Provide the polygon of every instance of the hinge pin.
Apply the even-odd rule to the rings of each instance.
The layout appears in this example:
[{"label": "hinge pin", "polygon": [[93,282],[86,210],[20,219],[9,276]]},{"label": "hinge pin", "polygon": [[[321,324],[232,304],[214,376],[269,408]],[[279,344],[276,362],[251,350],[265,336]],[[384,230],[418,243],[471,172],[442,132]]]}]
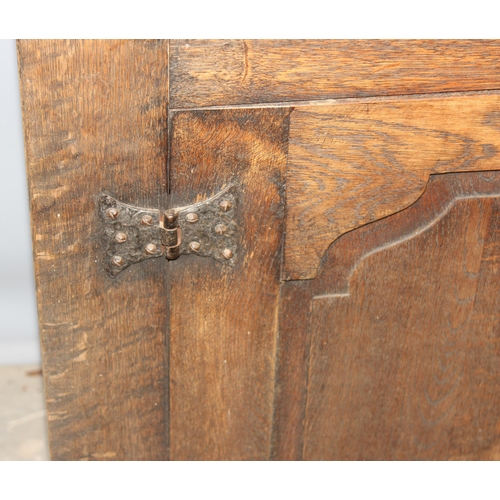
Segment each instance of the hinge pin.
[{"label": "hinge pin", "polygon": [[162,239],[162,244],[165,257],[169,260],[173,260],[178,258],[180,254],[180,231],[178,221],[178,214],[173,210],[164,211],[164,229]]},{"label": "hinge pin", "polygon": [[177,218],[177,214],[173,211],[167,211],[164,213],[165,219],[165,228],[167,229],[171,229],[175,227],[178,227],[176,226]]}]

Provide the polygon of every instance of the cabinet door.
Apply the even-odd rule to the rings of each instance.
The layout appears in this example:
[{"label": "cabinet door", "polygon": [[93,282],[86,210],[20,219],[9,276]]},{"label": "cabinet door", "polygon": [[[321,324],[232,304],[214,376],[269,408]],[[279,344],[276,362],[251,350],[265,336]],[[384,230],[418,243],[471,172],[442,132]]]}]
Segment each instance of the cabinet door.
[{"label": "cabinet door", "polygon": [[[500,134],[497,41],[322,41],[246,40],[98,41],[20,41],[19,55],[41,337],[51,452],[53,459],[245,460],[288,459],[408,459],[497,458],[499,445],[498,332],[497,267]],[[98,214],[102,192],[126,204],[162,211],[206,201],[230,186],[238,198],[231,212],[234,247],[226,260],[188,250],[175,261],[149,257],[110,277],[106,269],[111,233]],[[191,227],[203,227],[219,252],[215,222],[201,213]],[[182,230],[185,248],[196,233]]]}]

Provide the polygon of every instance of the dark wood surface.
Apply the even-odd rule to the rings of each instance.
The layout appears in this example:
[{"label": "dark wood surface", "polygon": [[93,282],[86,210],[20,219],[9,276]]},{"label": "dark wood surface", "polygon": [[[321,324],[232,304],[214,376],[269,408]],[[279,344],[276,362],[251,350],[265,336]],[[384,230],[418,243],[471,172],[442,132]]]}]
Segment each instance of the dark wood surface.
[{"label": "dark wood surface", "polygon": [[20,41],[18,47],[38,305],[51,455],[53,459],[85,460],[100,459],[168,459],[168,397],[166,345],[166,265],[158,260],[131,267],[112,280],[104,270],[105,248],[101,241],[102,226],[98,216],[98,196],[103,191],[108,191],[123,201],[142,206],[158,207],[166,204],[167,110],[167,42],[121,41]]},{"label": "dark wood surface", "polygon": [[380,96],[458,91],[470,91],[500,89],[500,66],[498,60],[499,40],[172,40],[171,45],[171,105],[176,108],[232,105],[354,97]]},{"label": "dark wood surface", "polygon": [[[315,40],[75,41],[19,41],[19,54],[35,267],[52,459],[127,460],[400,459],[500,459],[498,331],[498,290],[500,174],[489,172],[500,168],[498,41],[319,41]],[[241,191],[238,220],[239,235],[234,267],[193,255],[168,263],[160,258],[133,265],[112,280],[104,270],[105,251],[97,203],[104,190],[125,203],[152,208],[183,206],[210,197],[231,182]]]},{"label": "dark wood surface", "polygon": [[423,192],[430,174],[458,171],[492,170],[500,167],[500,124],[499,117],[500,95],[495,93],[439,97],[391,98],[358,102],[341,102],[333,105],[296,107],[291,115],[289,152],[287,171],[287,211],[285,249],[285,280],[308,279],[315,277],[322,256],[331,243],[343,233],[401,210],[413,203]]},{"label": "dark wood surface", "polygon": [[[304,311],[293,320],[286,316],[286,301],[282,315],[274,454],[274,458],[323,460],[344,459],[498,459],[500,447],[499,411],[500,391],[498,284],[500,245],[500,172],[435,175],[420,200],[407,210],[342,236],[327,252],[317,279],[310,282],[286,284],[283,301],[295,294],[294,306]],[[301,397],[288,398],[290,392]]]},{"label": "dark wood surface", "polygon": [[284,214],[284,183],[289,111],[284,108],[269,109],[175,112],[172,119],[171,164],[172,206],[182,206],[217,193],[224,185],[235,182],[240,189],[237,224],[239,232],[235,266],[231,267],[207,258],[189,256],[170,263],[170,410],[171,459],[237,460],[261,460],[269,458],[273,407],[275,360]]}]

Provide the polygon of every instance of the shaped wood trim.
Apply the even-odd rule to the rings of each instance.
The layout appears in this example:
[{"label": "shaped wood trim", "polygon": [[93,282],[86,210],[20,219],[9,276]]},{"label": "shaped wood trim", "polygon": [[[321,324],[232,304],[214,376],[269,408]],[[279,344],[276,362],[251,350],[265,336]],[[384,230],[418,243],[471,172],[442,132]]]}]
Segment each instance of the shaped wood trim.
[{"label": "shaped wood trim", "polygon": [[[312,331],[321,326],[321,318],[315,316],[315,322],[311,323],[312,312],[324,302],[351,300],[348,282],[365,259],[379,252],[383,252],[418,237],[445,217],[451,209],[463,200],[478,200],[486,198],[485,202],[489,209],[483,212],[477,210],[470,216],[471,229],[467,236],[472,243],[476,239],[484,239],[489,210],[500,198],[500,172],[489,172],[433,175],[423,196],[411,207],[387,218],[374,222],[340,237],[330,248],[324,257],[317,279],[310,281],[297,281],[285,283],[282,292],[282,309],[280,313],[280,329],[273,445],[273,459],[296,460],[302,458],[303,438],[303,426],[306,420],[305,414],[310,346]],[[466,254],[467,272],[478,272],[478,264],[494,266],[497,259],[498,244],[493,233],[483,256],[475,252]],[[489,311],[485,316],[490,323],[483,327],[489,332],[496,320],[492,312],[498,299],[496,294],[491,305],[484,305]],[[498,270],[492,268],[483,278],[492,282]],[[458,284],[461,298],[468,293],[466,288]],[[488,231],[495,231],[495,223],[493,218]],[[347,322],[356,320],[352,314],[345,318]],[[478,232],[473,228],[477,226],[483,228]],[[370,323],[367,328],[375,328],[374,323]],[[307,456],[312,459],[314,454],[310,451]],[[462,217],[457,223],[464,225]],[[383,273],[381,268],[375,274]],[[318,401],[310,407],[315,408]]]},{"label": "shaped wood trim", "polygon": [[315,277],[321,259],[329,245],[342,234],[365,224],[402,210],[414,202],[423,192],[430,174],[447,172],[488,170],[500,168],[500,94],[477,94],[460,96],[393,99],[295,108],[291,116],[289,152],[287,174],[287,206],[284,275],[287,280],[310,279]]}]

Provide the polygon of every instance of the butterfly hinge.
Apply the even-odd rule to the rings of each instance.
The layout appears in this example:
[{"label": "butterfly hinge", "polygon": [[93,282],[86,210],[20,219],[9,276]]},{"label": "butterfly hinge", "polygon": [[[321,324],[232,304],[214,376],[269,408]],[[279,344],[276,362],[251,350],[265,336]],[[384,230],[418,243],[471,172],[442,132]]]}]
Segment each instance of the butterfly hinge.
[{"label": "butterfly hinge", "polygon": [[234,265],[237,253],[237,224],[235,218],[238,207],[238,191],[236,185],[230,185],[211,198],[188,206],[174,208],[163,211],[157,209],[143,208],[123,203],[106,193],[100,195],[99,210],[100,217],[104,224],[103,238],[106,247],[105,268],[110,276],[114,277],[131,265],[149,259],[163,256],[169,260],[173,260],[184,254],[190,254],[211,258],[228,265]]}]

